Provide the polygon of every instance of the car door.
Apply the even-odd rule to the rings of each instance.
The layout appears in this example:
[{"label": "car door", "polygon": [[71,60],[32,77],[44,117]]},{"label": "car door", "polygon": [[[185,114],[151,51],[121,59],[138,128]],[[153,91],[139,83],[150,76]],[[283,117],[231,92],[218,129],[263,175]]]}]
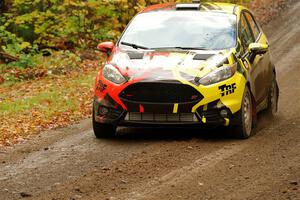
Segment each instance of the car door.
[{"label": "car door", "polygon": [[[259,102],[263,100],[267,97],[268,91],[273,77],[272,74],[272,68],[270,60],[270,53],[269,51],[265,53],[260,55],[256,55],[253,61],[250,61],[253,66],[257,66],[258,69],[260,69],[256,71],[260,74],[256,75],[259,77],[259,81],[256,82],[255,88],[261,92],[261,97],[259,100]],[[268,42],[266,36],[258,25],[253,16],[250,12],[246,11],[244,14],[248,22],[256,43],[267,44],[268,46]]]},{"label": "car door", "polygon": [[241,41],[242,51],[243,51],[242,60],[248,67],[249,72],[250,76],[250,81],[251,89],[256,101],[258,104],[264,100],[266,96],[268,85],[266,80],[266,76],[268,69],[269,59],[267,54],[261,55],[254,55],[248,51],[248,48],[251,43],[260,42],[266,42],[265,37],[257,24],[254,20],[252,16],[248,11],[244,11],[241,15],[240,21],[239,32],[239,36]]}]

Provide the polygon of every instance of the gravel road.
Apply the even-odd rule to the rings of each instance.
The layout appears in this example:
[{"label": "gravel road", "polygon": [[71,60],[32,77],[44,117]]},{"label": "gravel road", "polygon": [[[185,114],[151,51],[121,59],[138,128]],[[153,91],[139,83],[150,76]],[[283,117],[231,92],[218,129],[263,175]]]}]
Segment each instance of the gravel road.
[{"label": "gravel road", "polygon": [[275,119],[268,119],[264,113],[259,115],[255,136],[247,140],[236,140],[229,137],[229,133],[221,129],[209,131],[200,131],[196,129],[136,129],[122,128],[117,132],[121,135],[117,139],[97,140],[92,133],[90,119],[83,121],[76,125],[43,133],[29,141],[8,148],[0,149],[0,199],[72,199],[123,200],[158,199],[162,200],[187,199],[191,200],[212,199],[296,199],[300,200],[300,19],[300,1],[298,1],[279,17],[275,19],[265,27],[266,32],[269,37],[274,61],[277,67],[278,80],[281,91],[279,112]]}]

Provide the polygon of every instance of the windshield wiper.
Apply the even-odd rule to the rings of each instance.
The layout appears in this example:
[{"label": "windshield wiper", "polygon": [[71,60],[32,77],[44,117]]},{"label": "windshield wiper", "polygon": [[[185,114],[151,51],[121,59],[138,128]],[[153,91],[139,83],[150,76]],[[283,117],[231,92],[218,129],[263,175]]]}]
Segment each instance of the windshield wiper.
[{"label": "windshield wiper", "polygon": [[122,45],[124,45],[132,47],[135,49],[148,49],[150,48],[146,47],[132,43],[125,42],[121,42]]},{"label": "windshield wiper", "polygon": [[201,47],[159,47],[155,48],[155,47],[151,49],[174,49],[189,50],[209,50],[207,48]]},{"label": "windshield wiper", "polygon": [[151,48],[142,46],[137,44],[125,42],[121,42],[122,46],[123,45],[129,46],[136,49],[143,49],[147,50],[154,49],[174,49],[189,50],[208,50],[207,48],[201,47],[159,47],[155,48],[157,47]]},{"label": "windshield wiper", "polygon": [[201,47],[173,47],[175,48],[185,50],[209,50],[207,48]]}]

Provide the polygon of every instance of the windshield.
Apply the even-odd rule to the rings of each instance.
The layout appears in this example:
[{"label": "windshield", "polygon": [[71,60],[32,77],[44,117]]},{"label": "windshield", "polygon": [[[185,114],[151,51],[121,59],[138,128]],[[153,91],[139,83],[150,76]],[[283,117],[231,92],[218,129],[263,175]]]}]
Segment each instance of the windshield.
[{"label": "windshield", "polygon": [[120,45],[133,44],[143,47],[150,48],[166,48],[179,47],[184,48],[218,50],[231,48],[236,45],[236,16],[232,14],[215,13],[211,13],[195,11],[162,11],[156,12],[144,13],[137,15],[129,25],[120,40]]}]

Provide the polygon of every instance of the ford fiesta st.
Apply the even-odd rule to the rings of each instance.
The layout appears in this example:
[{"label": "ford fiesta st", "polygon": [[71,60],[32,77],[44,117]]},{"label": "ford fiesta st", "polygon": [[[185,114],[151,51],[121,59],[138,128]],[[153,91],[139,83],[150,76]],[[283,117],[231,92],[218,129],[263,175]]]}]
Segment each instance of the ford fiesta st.
[{"label": "ford fiesta st", "polygon": [[101,67],[96,79],[95,92],[93,107],[93,127],[96,138],[115,136],[117,126],[182,126],[207,127],[228,126],[232,127],[236,136],[243,139],[251,136],[257,113],[266,109],[272,115],[276,113],[279,93],[276,78],[275,68],[270,59],[269,45],[266,37],[250,10],[239,5],[222,3],[170,3],[151,6],[138,13],[129,24],[116,44],[109,42],[104,42],[98,45],[98,49],[108,55],[105,65]]}]

